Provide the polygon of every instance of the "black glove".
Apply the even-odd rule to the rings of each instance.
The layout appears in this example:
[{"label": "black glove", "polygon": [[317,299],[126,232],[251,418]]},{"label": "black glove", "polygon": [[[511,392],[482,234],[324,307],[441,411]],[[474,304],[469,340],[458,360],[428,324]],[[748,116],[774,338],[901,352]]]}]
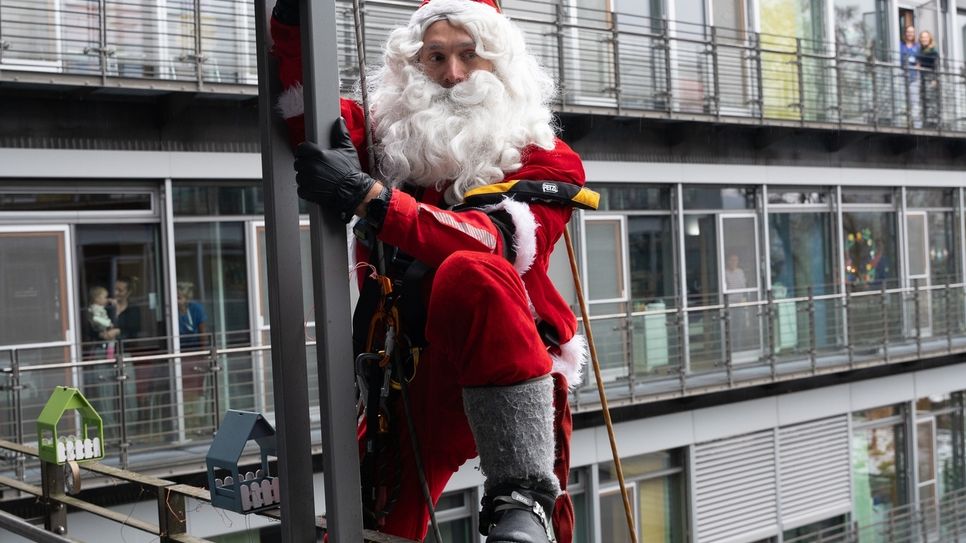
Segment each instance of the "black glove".
[{"label": "black glove", "polygon": [[373,178],[361,170],[357,152],[351,141],[343,119],[340,118],[332,127],[332,148],[326,150],[311,142],[304,142],[297,147],[295,165],[299,197],[319,204],[326,208],[338,211],[343,222],[349,222],[375,182]]},{"label": "black glove", "polygon": [[273,17],[278,20],[278,21],[288,25],[298,25],[300,20],[298,1],[296,0],[277,0],[272,13]]}]

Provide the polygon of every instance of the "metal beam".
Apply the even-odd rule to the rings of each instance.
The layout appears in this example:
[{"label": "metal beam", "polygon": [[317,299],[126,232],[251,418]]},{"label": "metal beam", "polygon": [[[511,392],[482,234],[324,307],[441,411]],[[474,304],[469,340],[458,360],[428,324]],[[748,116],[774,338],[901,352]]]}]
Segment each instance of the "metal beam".
[{"label": "metal beam", "polygon": [[282,541],[296,543],[313,543],[317,540],[314,514],[313,485],[305,339],[301,269],[299,216],[298,201],[294,180],[293,157],[284,126],[275,113],[274,105],[281,89],[276,64],[269,52],[269,22],[266,0],[256,0],[259,95],[259,114],[266,223],[267,270],[274,400],[275,404],[278,462],[281,485]]},{"label": "metal beam", "polygon": [[[331,214],[323,215],[318,205],[311,205],[310,210],[317,346],[323,464],[327,524],[329,528],[329,541],[333,543],[355,543],[363,540],[363,523],[358,448],[356,442],[354,376],[351,337],[348,265],[345,227],[339,219]],[[300,0],[306,138],[323,146],[330,145],[331,126],[340,117],[335,0]]]},{"label": "metal beam", "polygon": [[31,541],[43,543],[76,543],[77,540],[67,538],[47,531],[5,511],[0,510],[0,532],[6,531],[26,538]]}]

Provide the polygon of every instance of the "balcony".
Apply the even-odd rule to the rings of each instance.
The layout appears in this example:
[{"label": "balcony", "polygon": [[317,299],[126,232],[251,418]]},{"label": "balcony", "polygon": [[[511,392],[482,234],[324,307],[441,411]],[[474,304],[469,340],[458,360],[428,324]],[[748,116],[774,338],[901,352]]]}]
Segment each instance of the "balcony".
[{"label": "balcony", "polygon": [[[723,304],[664,310],[664,304],[649,304],[639,310],[590,317],[610,405],[630,405],[780,382],[944,356],[966,351],[966,283],[859,291],[814,296],[810,290],[802,296],[776,297],[776,288],[760,301],[730,302],[727,295]],[[592,374],[573,400],[574,411],[600,409]]]},{"label": "balcony", "polygon": [[[961,63],[941,59],[935,70],[905,71],[895,54],[881,48],[759,33],[566,6],[559,2],[507,2],[506,11],[524,30],[533,51],[562,87],[555,108],[563,112],[691,121],[953,136],[966,132],[966,71]],[[82,0],[54,3],[2,0],[0,27],[0,82],[165,92],[196,92],[246,96],[257,94],[253,4],[240,0],[204,0],[200,2],[123,2],[116,0]],[[408,20],[413,4],[389,1],[365,1],[367,64],[380,63],[380,48],[390,30]],[[337,2],[341,76],[344,89],[351,89],[358,74],[351,3]]]},{"label": "balcony", "polygon": [[[966,352],[966,283],[933,286],[775,299],[774,292],[763,300],[684,309],[649,309],[614,315],[596,315],[592,320],[609,400],[615,407],[799,379]],[[273,415],[270,346],[249,344],[247,331],[217,337],[222,347],[181,352],[165,351],[166,337],[125,341],[115,352],[98,350],[95,345],[41,346],[0,349],[0,439],[31,445],[36,438],[35,420],[55,385],[77,386],[104,418],[106,463],[137,471],[198,469],[225,409],[253,410]],[[595,411],[601,408],[590,368],[585,384],[571,397],[574,411]],[[319,420],[314,342],[307,343],[310,409],[313,420]],[[8,467],[20,480],[35,480],[40,473],[20,456]],[[316,431],[312,440],[317,447],[321,439]]]}]

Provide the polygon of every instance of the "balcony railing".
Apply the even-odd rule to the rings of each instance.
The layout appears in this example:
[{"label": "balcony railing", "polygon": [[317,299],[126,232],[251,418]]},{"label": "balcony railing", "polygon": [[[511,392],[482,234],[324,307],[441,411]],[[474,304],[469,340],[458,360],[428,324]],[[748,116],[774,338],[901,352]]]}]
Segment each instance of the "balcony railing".
[{"label": "balcony railing", "polygon": [[[941,59],[934,69],[901,68],[898,56],[864,44],[840,43],[709,26],[575,7],[569,2],[507,0],[505,10],[524,30],[532,51],[557,80],[562,91],[555,107],[560,111],[705,121],[933,134],[966,132],[966,70],[961,63]],[[64,0],[58,3],[21,0],[0,0],[0,80],[38,83],[250,94],[257,92],[253,5],[245,0],[206,0],[157,2],[153,0]],[[371,67],[381,62],[381,46],[391,29],[405,23],[417,3],[364,0],[367,61]],[[358,75],[350,1],[339,0],[338,42],[343,88],[351,89]]]},{"label": "balcony railing", "polygon": [[858,543],[870,541],[885,543],[934,543],[957,542],[966,540],[966,489],[950,492],[938,499],[932,497],[921,500],[915,508],[912,504],[901,506],[882,512],[877,520],[870,522],[853,521],[826,528],[792,538],[785,538],[784,543]]},{"label": "balcony railing", "polygon": [[[777,299],[772,295],[760,301],[733,302],[708,307],[651,309],[620,314],[594,316],[592,322],[610,402],[617,406],[796,379],[966,351],[966,283]],[[223,346],[177,353],[163,348],[167,338],[144,338],[121,343],[115,352],[105,351],[100,345],[34,346],[0,349],[0,439],[28,445],[36,441],[35,420],[55,385],[78,386],[104,418],[107,462],[129,470],[167,469],[199,465],[225,409],[239,409],[273,413],[270,347],[248,344],[249,332],[209,335],[204,345]],[[600,409],[591,371],[586,383],[572,398],[574,411]],[[309,398],[315,419],[318,399],[314,343],[307,344]],[[18,458],[11,465],[19,478],[40,477],[35,467]]]},{"label": "balcony railing", "polygon": [[[966,352],[966,283],[928,285],[917,282],[916,286],[816,295],[809,289],[798,297],[776,297],[773,290],[758,300],[731,300],[725,295],[721,304],[685,308],[674,298],[658,304],[625,304],[626,312],[592,315],[591,321],[610,405],[625,405],[809,377],[881,365]],[[574,401],[574,409],[599,409],[599,402],[591,374]]]}]

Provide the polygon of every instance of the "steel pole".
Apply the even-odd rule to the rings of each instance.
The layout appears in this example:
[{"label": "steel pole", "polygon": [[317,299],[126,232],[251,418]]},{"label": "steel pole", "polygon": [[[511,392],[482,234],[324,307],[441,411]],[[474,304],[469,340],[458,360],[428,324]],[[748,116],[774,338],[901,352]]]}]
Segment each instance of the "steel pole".
[{"label": "steel pole", "polygon": [[301,276],[300,238],[298,201],[294,181],[293,158],[285,129],[274,110],[274,105],[280,89],[276,65],[269,52],[267,0],[256,0],[259,97],[259,113],[264,200],[265,204],[268,302],[270,319],[271,353],[279,476],[281,481],[281,540],[294,543],[313,543],[317,540],[315,521],[305,339],[303,316],[303,288]]},{"label": "steel pole", "polygon": [[[320,416],[322,425],[323,463],[327,523],[330,543],[356,543],[363,540],[363,520],[358,446],[356,441],[355,382],[351,336],[348,264],[345,225],[333,214],[322,214],[319,205],[311,205],[310,210],[316,332],[318,339],[317,354]],[[340,116],[338,51],[336,35],[335,0],[300,0],[306,138],[327,147],[330,143],[331,128]]]}]

